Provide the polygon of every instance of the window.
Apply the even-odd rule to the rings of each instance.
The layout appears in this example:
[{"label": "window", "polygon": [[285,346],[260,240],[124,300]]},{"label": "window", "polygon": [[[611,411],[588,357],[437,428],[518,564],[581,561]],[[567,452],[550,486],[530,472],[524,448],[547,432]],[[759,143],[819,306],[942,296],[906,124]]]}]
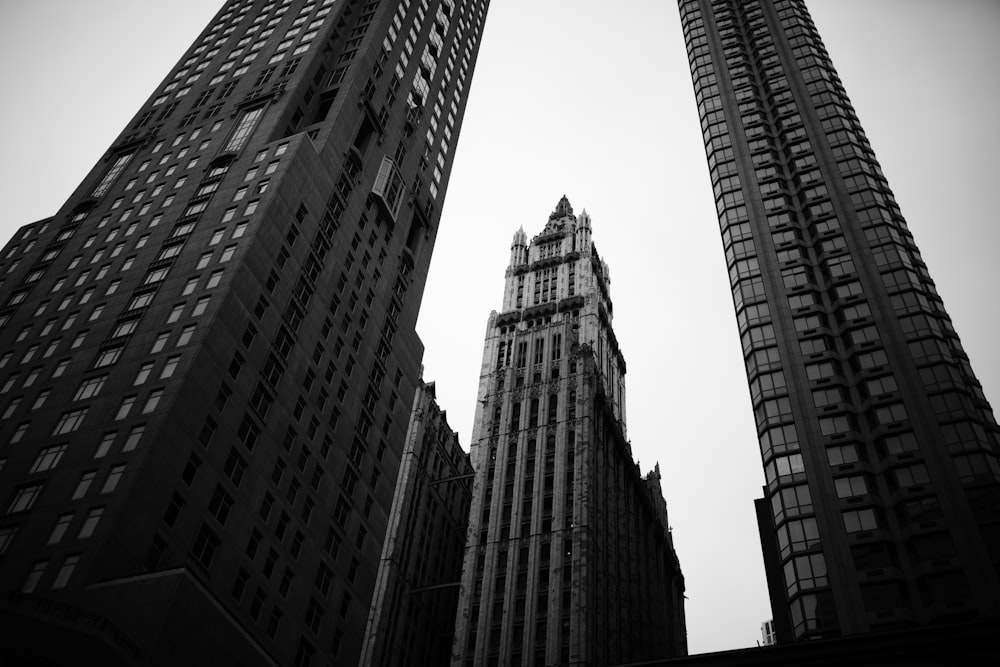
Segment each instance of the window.
[{"label": "window", "polygon": [[788,521],[778,529],[778,540],[782,558],[786,557],[791,554],[806,551],[818,547],[820,543],[818,529],[815,517],[808,517],[801,519]]},{"label": "window", "polygon": [[153,412],[158,405],[164,393],[162,389],[155,389],[148,396],[145,404],[142,410],[142,414],[147,414]]},{"label": "window", "polygon": [[40,483],[21,487],[16,490],[7,507],[6,511],[8,514],[26,511],[31,509],[31,508],[37,500],[44,485]]},{"label": "window", "polygon": [[82,409],[66,412],[61,415],[53,431],[52,435],[61,435],[73,432],[79,428],[87,413],[88,409],[84,408]]},{"label": "window", "polygon": [[846,531],[849,533],[873,530],[878,528],[878,525],[874,509],[869,508],[865,509],[842,512]]},{"label": "window", "polygon": [[821,433],[826,436],[840,435],[847,433],[851,430],[851,423],[848,415],[839,415],[839,416],[820,418],[819,422]]},{"label": "window", "polygon": [[131,429],[128,435],[122,451],[126,452],[134,450],[138,444],[144,432],[145,425],[137,425]]},{"label": "window", "polygon": [[208,506],[209,512],[218,520],[221,525],[225,525],[227,519],[233,504],[233,499],[225,490],[221,485],[217,485]]},{"label": "window", "polygon": [[907,413],[902,403],[897,403],[879,407],[875,409],[875,419],[878,424],[883,425],[891,424],[897,422],[901,422],[907,419]]},{"label": "window", "polygon": [[785,488],[771,496],[773,513],[776,521],[780,521],[787,517],[793,517],[811,513],[813,509],[810,492],[807,485],[804,484]]},{"label": "window", "polygon": [[39,392],[31,408],[33,410],[37,409],[43,406],[47,398],[50,393],[50,389],[46,389]]},{"label": "window", "polygon": [[160,379],[166,379],[172,377],[180,360],[180,355],[175,355],[168,358],[161,372]]},{"label": "window", "polygon": [[244,111],[238,122],[231,136],[225,145],[224,151],[239,151],[244,147],[263,113],[263,107]]},{"label": "window", "polygon": [[132,319],[121,322],[117,324],[111,335],[112,338],[115,338],[131,334],[138,328],[139,319]]},{"label": "window", "polygon": [[896,482],[900,488],[906,488],[921,484],[925,484],[930,481],[926,467],[922,464],[916,464],[902,468],[898,468],[893,471]]},{"label": "window", "polygon": [[136,401],[137,397],[135,394],[131,396],[127,396],[123,398],[115,417],[115,420],[121,420],[127,417]]},{"label": "window", "polygon": [[33,566],[20,590],[24,593],[31,593],[36,589],[37,585],[48,565],[48,561],[36,561]]},{"label": "window", "polygon": [[147,362],[141,366],[133,383],[133,386],[139,386],[146,382],[149,377],[154,364],[153,362]]},{"label": "window", "polygon": [[103,375],[83,380],[76,392],[73,399],[75,401],[83,400],[91,398],[97,395],[103,387],[108,375]]},{"label": "window", "polygon": [[161,332],[157,337],[152,347],[151,352],[153,354],[160,352],[163,350],[169,337],[169,332]]},{"label": "window", "polygon": [[827,585],[828,581],[825,560],[822,554],[811,554],[791,559],[784,567],[785,580],[789,595],[793,595],[802,589],[809,589]]},{"label": "window", "polygon": [[183,497],[179,494],[175,492],[172,496],[167,508],[164,513],[163,521],[168,525],[172,527],[176,522],[179,515],[186,503]]},{"label": "window", "polygon": [[245,591],[247,583],[249,579],[249,573],[244,568],[240,567],[236,576],[231,593],[235,600],[240,601]]},{"label": "window", "polygon": [[81,540],[92,536],[104,512],[104,507],[90,509],[85,519],[78,536]]},{"label": "window", "polygon": [[42,472],[53,469],[59,462],[67,449],[68,445],[62,444],[45,448],[40,451],[30,470],[31,473]]},{"label": "window", "polygon": [[773,483],[776,479],[780,481],[782,477],[787,477],[804,472],[804,466],[801,454],[796,453],[775,458],[766,468],[766,475],[769,483]]},{"label": "window", "polygon": [[192,554],[199,563],[206,568],[210,567],[215,554],[221,543],[220,539],[209,529],[207,525],[203,523],[195,539],[192,549]]},{"label": "window", "polygon": [[80,559],[80,554],[75,554],[66,556],[60,569],[52,585],[52,589],[60,589],[66,586],[76,567]]},{"label": "window", "polygon": [[48,539],[47,544],[52,545],[59,543],[65,534],[74,516],[72,513],[68,513],[59,516]]},{"label": "window", "polygon": [[29,422],[24,422],[19,424],[9,440],[9,444],[15,444],[21,441],[30,424]]},{"label": "window", "polygon": [[854,476],[835,479],[835,486],[838,498],[846,498],[860,496],[868,493],[867,485],[863,476]]},{"label": "window", "polygon": [[119,359],[124,348],[124,344],[120,346],[117,346],[100,351],[97,358],[94,363],[94,368],[103,368],[115,364]]},{"label": "window", "polygon": [[208,297],[203,297],[198,299],[192,311],[191,316],[196,317],[202,315],[206,311],[210,298]]},{"label": "window", "polygon": [[237,488],[239,487],[247,467],[247,462],[234,447],[231,449],[223,470]]},{"label": "window", "polygon": [[96,198],[104,195],[118,176],[120,175],[131,158],[133,154],[129,154],[121,155],[116,158],[110,169],[106,172],[104,176],[92,192],[91,196]]},{"label": "window", "polygon": [[81,477],[77,485],[71,498],[73,500],[77,500],[85,496],[89,489],[96,475],[96,471],[86,471]]},{"label": "window", "polygon": [[102,458],[107,455],[116,437],[116,432],[112,431],[112,432],[105,433],[95,452],[94,457],[96,459]]},{"label": "window", "polygon": [[195,329],[195,325],[188,325],[182,329],[180,334],[178,338],[176,346],[179,347],[183,346],[189,343],[193,335]]},{"label": "window", "polygon": [[126,466],[125,464],[118,464],[111,468],[100,493],[104,494],[113,492],[116,488],[120,480],[124,473]]}]

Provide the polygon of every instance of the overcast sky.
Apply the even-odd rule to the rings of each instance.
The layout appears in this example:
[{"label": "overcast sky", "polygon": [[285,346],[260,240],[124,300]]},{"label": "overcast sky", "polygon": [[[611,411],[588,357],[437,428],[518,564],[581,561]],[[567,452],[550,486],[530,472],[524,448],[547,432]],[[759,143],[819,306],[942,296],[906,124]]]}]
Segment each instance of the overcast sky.
[{"label": "overcast sky", "polygon": [[[436,381],[439,402],[468,449],[486,324],[490,310],[500,307],[512,234],[520,226],[537,235],[561,195],[593,216],[593,240],[611,268],[614,327],[628,364],[627,431],[644,472],[659,460],[676,546],[686,578],[689,646],[692,653],[752,646],[760,639],[759,624],[770,616],[752,500],[760,495],[763,480],[744,368],[676,3],[669,0],[495,0],[489,11],[418,327],[425,346],[425,379]],[[1000,325],[997,206],[988,204],[1000,184],[1000,130],[996,118],[1000,94],[1000,3],[983,0],[812,0],[808,6],[989,399],[1000,400],[1000,353],[995,342]],[[222,4],[221,0],[1,0],[0,5],[0,147],[0,242],[6,243],[17,227],[55,212]]]}]

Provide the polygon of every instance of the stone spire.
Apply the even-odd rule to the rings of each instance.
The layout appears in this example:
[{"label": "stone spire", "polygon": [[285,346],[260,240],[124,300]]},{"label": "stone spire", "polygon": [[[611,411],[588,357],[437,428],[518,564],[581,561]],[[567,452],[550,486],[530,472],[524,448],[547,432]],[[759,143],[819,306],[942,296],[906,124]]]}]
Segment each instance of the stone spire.
[{"label": "stone spire", "polygon": [[567,197],[563,195],[557,205],[556,209],[549,215],[549,220],[554,220],[566,217],[574,217],[572,207]]},{"label": "stone spire", "polygon": [[578,219],[575,231],[575,235],[574,246],[577,252],[582,252],[589,253],[591,242],[591,219],[585,208],[581,213]]},{"label": "stone spire", "polygon": [[527,262],[527,236],[522,225],[514,235],[511,248],[510,267],[518,266]]}]

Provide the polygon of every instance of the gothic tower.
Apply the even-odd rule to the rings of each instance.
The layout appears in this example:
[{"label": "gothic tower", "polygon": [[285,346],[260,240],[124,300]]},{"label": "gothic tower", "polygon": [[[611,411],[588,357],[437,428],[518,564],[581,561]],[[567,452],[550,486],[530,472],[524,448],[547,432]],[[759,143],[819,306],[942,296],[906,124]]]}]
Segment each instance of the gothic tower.
[{"label": "gothic tower", "polygon": [[452,665],[498,664],[521,665],[600,665],[686,654],[682,598],[684,583],[673,547],[657,470],[643,478],[633,460],[625,426],[625,362],[613,330],[609,271],[591,239],[591,217],[584,211],[578,217],[563,196],[541,233],[529,241],[522,227],[514,234],[501,312],[489,315],[471,453],[476,470]]}]

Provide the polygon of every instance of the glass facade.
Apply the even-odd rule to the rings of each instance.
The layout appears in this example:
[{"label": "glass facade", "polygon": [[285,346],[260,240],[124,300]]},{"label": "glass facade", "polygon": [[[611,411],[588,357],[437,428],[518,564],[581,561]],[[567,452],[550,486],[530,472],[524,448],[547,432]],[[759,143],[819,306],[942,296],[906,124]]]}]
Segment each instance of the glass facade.
[{"label": "glass facade", "polygon": [[996,615],[1000,556],[1000,470],[997,425],[931,278],[802,0],[680,0],[679,5],[753,402],[771,514],[761,532],[773,537],[781,561],[767,563],[773,608],[779,641],[826,637]]}]

